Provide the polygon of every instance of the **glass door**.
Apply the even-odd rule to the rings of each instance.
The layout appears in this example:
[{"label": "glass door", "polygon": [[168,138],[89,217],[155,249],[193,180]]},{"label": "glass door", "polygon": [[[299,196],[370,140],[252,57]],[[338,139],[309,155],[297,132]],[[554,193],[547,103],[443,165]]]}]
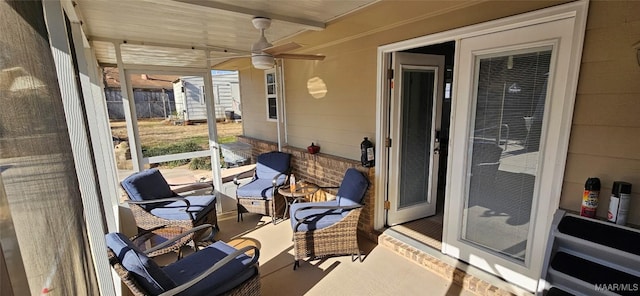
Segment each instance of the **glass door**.
[{"label": "glass door", "polygon": [[559,201],[558,181],[562,180],[563,170],[558,164],[565,161],[570,121],[565,114],[572,108],[573,95],[568,77],[571,72],[573,35],[574,18],[558,20],[461,39],[456,65],[457,85],[454,90],[451,137],[450,176],[447,192],[443,249],[445,253],[483,269],[531,291],[535,290],[540,273],[551,219]]},{"label": "glass door", "polygon": [[539,178],[539,167],[541,133],[547,94],[547,80],[549,75],[552,47],[544,47],[512,52],[503,52],[498,54],[476,57],[476,101],[467,153],[467,179],[461,238],[474,244],[517,260],[524,262],[529,233],[535,185]]},{"label": "glass door", "polygon": [[436,204],[438,169],[438,153],[439,145],[436,134],[440,127],[440,118],[444,72],[444,56],[408,53],[398,53],[393,54],[395,75],[393,88],[390,135],[393,142],[390,149],[389,178],[389,196],[390,208],[388,212],[387,225],[394,225],[434,215],[436,210]]}]

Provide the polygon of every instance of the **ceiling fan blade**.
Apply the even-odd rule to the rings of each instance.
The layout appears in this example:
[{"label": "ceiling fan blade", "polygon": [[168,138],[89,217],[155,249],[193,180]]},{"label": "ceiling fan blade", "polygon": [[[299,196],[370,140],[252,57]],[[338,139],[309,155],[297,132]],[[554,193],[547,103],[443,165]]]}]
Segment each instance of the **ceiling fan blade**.
[{"label": "ceiling fan blade", "polygon": [[239,55],[227,56],[209,57],[208,60],[218,60],[229,59],[242,58],[247,57],[251,57],[251,54],[247,54],[245,55]]},{"label": "ceiling fan blade", "polygon": [[294,50],[302,47],[302,46],[294,42],[284,44],[270,47],[269,47],[262,50],[263,52],[268,54],[275,55],[286,52]]},{"label": "ceiling fan blade", "polygon": [[326,56],[322,55],[318,55],[302,54],[278,54],[273,56],[276,58],[292,59],[305,60],[324,60]]}]

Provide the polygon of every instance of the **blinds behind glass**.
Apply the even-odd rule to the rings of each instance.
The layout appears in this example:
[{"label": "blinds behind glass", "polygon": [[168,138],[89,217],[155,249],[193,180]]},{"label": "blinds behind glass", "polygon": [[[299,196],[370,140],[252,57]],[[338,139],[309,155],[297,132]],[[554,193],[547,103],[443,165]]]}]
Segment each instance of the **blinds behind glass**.
[{"label": "blinds behind glass", "polygon": [[480,57],[477,61],[478,68],[475,117],[470,152],[469,176],[466,221],[464,235],[465,239],[490,249],[521,260],[525,259],[526,247],[537,173],[541,131],[544,115],[551,52],[550,47],[522,53],[509,53],[491,57]]}]

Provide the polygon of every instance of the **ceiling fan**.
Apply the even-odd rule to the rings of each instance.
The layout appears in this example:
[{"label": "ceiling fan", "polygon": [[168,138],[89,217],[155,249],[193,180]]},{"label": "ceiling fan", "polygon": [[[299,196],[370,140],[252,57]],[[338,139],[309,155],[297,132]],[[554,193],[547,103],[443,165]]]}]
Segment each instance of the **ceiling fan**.
[{"label": "ceiling fan", "polygon": [[[290,42],[282,45],[274,46],[267,40],[264,34],[265,30],[269,28],[271,24],[271,19],[266,17],[253,17],[252,22],[253,26],[260,31],[260,36],[257,42],[253,43],[251,47],[251,58],[253,66],[257,69],[269,69],[274,67],[275,63],[275,58],[308,60],[322,60],[326,57],[322,55],[298,54],[291,54],[286,52],[303,47],[295,42]],[[241,56],[236,56],[232,58],[243,57]]]}]

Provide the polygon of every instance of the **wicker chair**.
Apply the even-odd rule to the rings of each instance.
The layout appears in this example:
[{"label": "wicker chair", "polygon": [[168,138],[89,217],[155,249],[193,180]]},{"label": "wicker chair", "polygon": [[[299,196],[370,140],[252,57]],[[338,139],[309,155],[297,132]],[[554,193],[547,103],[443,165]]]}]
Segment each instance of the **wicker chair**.
[{"label": "wicker chair", "polygon": [[274,151],[259,155],[257,158],[253,179],[248,183],[241,186],[237,175],[234,179],[234,184],[238,186],[236,191],[238,222],[243,220],[242,214],[247,212],[265,215],[272,217],[272,222],[275,222],[276,215],[281,213],[284,215],[285,202],[284,198],[274,198],[279,187],[286,183],[290,169],[290,164],[291,154]]},{"label": "wicker chair", "polygon": [[[190,229],[200,225],[207,224],[214,225],[215,231],[219,231],[216,210],[216,198],[213,194],[213,185],[209,184],[211,188],[211,195],[195,196],[181,196],[172,190],[158,169],[151,169],[135,173],[122,180],[121,185],[129,198],[127,201],[134,217],[138,228],[144,231],[149,231],[162,226],[175,226]],[[195,239],[206,234],[203,232],[197,232]]]},{"label": "wicker chair", "polygon": [[362,209],[362,201],[369,184],[368,180],[365,175],[354,168],[349,168],[346,172],[336,195],[336,199],[331,201],[310,203],[294,203],[290,209],[291,224],[293,231],[294,253],[294,271],[299,265],[299,260],[308,257],[319,257],[331,255],[340,255],[349,254],[353,256],[357,254],[362,262],[362,259],[357,240],[357,230],[358,222]]},{"label": "wicker chair", "polygon": [[[147,255],[152,249],[142,252],[126,237],[120,233],[110,233],[105,236],[109,261],[114,269],[131,291],[133,295],[187,295],[260,295],[260,280],[258,266],[259,250],[252,245],[238,250],[220,241],[214,243],[194,253],[164,267],[160,267],[151,259]],[[203,225],[190,231],[194,232],[212,225]],[[246,251],[253,251],[253,257],[246,256]],[[170,245],[174,240],[165,242]],[[160,245],[155,248],[165,247]]]}]

